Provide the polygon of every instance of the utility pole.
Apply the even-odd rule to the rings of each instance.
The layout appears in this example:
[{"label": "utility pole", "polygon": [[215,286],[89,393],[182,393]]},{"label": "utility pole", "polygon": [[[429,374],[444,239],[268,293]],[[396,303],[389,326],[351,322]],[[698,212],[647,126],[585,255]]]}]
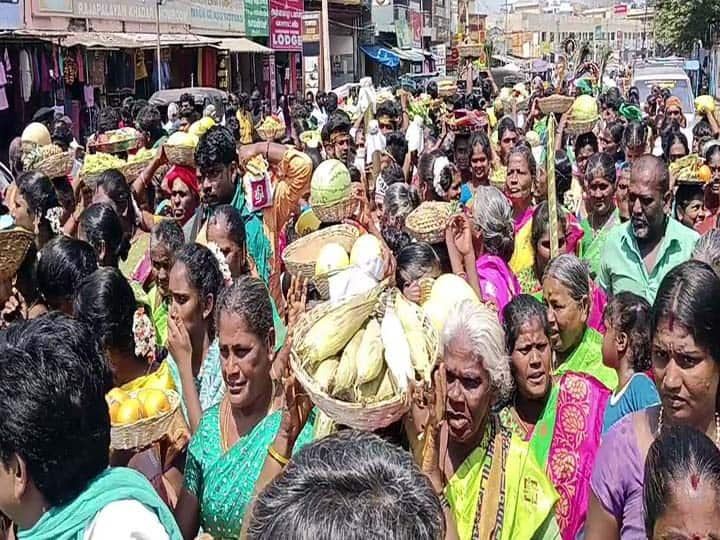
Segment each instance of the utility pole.
[{"label": "utility pole", "polygon": [[330,92],[332,88],[330,53],[329,40],[329,11],[328,0],[321,0],[321,12],[322,30],[321,41],[323,85],[323,90],[326,92]]},{"label": "utility pole", "polygon": [[156,62],[158,90],[163,90],[162,82],[161,69],[161,47],[160,24],[160,7],[164,0],[156,0],[156,36],[157,40],[156,45]]}]

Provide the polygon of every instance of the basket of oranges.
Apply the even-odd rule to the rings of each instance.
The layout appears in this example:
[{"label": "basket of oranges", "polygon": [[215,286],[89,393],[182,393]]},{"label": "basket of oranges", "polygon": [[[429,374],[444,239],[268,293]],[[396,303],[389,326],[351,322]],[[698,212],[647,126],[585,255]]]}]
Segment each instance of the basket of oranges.
[{"label": "basket of oranges", "polygon": [[115,450],[123,450],[144,448],[160,440],[168,431],[178,413],[180,398],[177,392],[173,390],[162,390],[154,388],[145,388],[135,391],[127,392],[119,388],[115,388],[106,395],[110,414],[111,426],[111,448]]}]

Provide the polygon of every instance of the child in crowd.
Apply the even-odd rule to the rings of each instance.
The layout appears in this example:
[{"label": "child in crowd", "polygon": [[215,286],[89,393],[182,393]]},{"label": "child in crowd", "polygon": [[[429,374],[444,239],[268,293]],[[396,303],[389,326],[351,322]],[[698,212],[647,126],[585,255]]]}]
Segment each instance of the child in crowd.
[{"label": "child in crowd", "polygon": [[603,433],[607,432],[615,423],[628,414],[659,404],[660,400],[655,384],[646,372],[650,367],[650,337],[649,320],[651,307],[645,299],[628,292],[622,292],[613,297],[606,306],[604,313],[604,322],[607,330],[604,336],[602,347],[603,361],[605,365],[616,370],[619,382],[617,387],[609,399],[604,417]]}]

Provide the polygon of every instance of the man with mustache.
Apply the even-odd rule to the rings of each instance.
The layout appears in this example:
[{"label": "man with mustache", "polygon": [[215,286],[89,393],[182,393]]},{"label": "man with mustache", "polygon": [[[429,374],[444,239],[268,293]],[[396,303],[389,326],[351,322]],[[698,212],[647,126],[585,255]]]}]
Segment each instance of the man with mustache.
[{"label": "man with mustache", "polygon": [[630,221],[617,226],[609,234],[602,255],[598,282],[610,296],[623,291],[629,291],[643,297],[652,304],[661,281],[672,268],[689,259],[698,237],[696,232],[684,226],[670,216],[673,196],[669,186],[669,174],[667,166],[659,157],[644,154],[633,163],[628,193],[628,202],[630,213]]},{"label": "man with mustache", "polygon": [[[213,126],[200,138],[195,154],[196,167],[199,172],[202,204],[184,226],[184,231],[187,242],[207,243],[207,231],[208,219],[218,205],[230,204],[239,211],[245,224],[247,252],[254,264],[258,275],[268,287],[274,300],[280,302],[282,295],[279,282],[281,261],[278,249],[280,230],[298,206],[300,198],[309,191],[313,165],[309,157],[295,149],[275,142],[263,142],[238,146],[229,130],[222,126]],[[250,159],[261,154],[269,163],[273,181],[273,191],[272,204],[268,207],[252,211],[246,200],[246,191],[242,182],[243,167]]]}]

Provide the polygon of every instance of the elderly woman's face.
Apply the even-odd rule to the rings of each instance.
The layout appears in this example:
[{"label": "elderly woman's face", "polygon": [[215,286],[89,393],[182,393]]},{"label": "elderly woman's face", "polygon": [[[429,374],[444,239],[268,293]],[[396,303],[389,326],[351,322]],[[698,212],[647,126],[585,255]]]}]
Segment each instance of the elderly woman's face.
[{"label": "elderly woman's face", "polygon": [[583,298],[580,302],[573,299],[568,288],[554,277],[547,277],[543,283],[543,292],[547,307],[548,318],[551,330],[550,337],[553,348],[558,353],[569,353],[579,344],[585,331],[588,317],[588,297]]},{"label": "elderly woman's face", "polygon": [[720,372],[718,364],[705,349],[696,343],[692,330],[678,322],[664,318],[659,322],[652,345],[652,361],[654,376],[663,407],[665,418],[675,424],[687,424],[704,429],[712,421],[715,414]]},{"label": "elderly woman's face", "polygon": [[511,365],[518,392],[527,399],[535,401],[545,399],[551,387],[551,363],[552,351],[548,337],[539,319],[536,317],[525,322],[520,329],[511,354]]},{"label": "elderly woman's face", "polygon": [[232,407],[238,409],[266,402],[271,396],[272,384],[270,376],[270,352],[272,348],[270,344],[271,338],[266,343],[250,329],[244,317],[235,313],[223,312],[219,318],[218,325],[218,335],[222,374],[227,390],[227,394]]},{"label": "elderly woman's face", "polygon": [[458,336],[447,347],[444,359],[447,377],[446,419],[448,423],[450,435],[454,441],[463,444],[468,443],[479,442],[491,402],[490,375],[483,365],[484,360],[478,357],[469,340],[464,336]]},{"label": "elderly woman's face", "polygon": [[527,206],[531,200],[532,196],[533,177],[526,157],[520,154],[514,154],[509,157],[507,169],[507,174],[505,186],[505,193],[509,199],[514,208],[523,208]]}]

